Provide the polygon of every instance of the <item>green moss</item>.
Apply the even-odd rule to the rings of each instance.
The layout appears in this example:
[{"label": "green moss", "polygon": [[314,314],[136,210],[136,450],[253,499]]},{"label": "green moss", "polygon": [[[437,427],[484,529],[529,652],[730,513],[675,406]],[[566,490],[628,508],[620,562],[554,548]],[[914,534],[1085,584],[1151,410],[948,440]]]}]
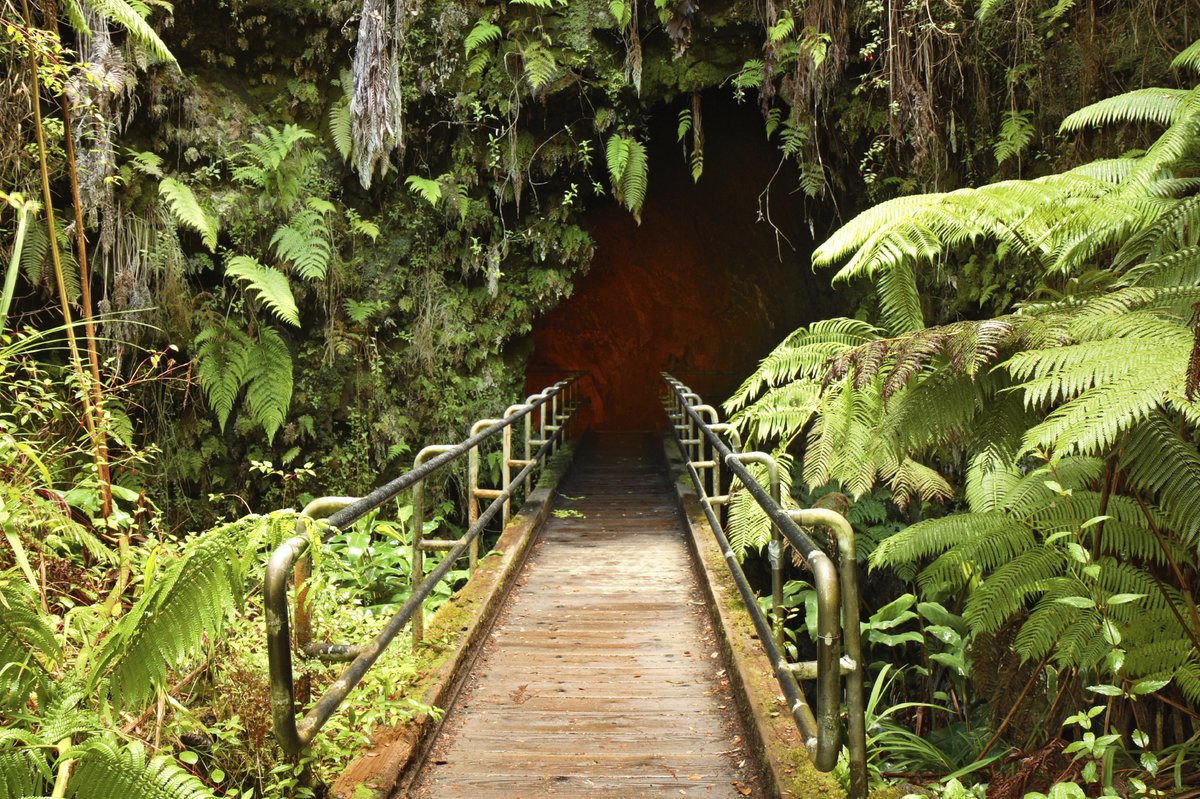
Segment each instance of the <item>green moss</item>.
[{"label": "green moss", "polygon": [[844,791],[831,775],[817,771],[813,766],[805,751],[801,749],[792,749],[784,753],[784,761],[794,772],[785,789],[792,795],[806,799],[813,797],[844,797]]}]

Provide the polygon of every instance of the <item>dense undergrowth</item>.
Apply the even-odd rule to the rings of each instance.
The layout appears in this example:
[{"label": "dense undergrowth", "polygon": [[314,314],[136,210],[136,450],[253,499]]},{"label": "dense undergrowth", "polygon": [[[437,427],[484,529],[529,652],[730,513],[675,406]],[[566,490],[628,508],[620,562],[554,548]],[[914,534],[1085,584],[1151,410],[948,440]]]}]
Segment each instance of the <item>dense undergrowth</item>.
[{"label": "dense undergrowth", "polygon": [[[116,795],[300,796],[316,791],[375,728],[411,711],[402,690],[419,665],[402,645],[301,763],[284,760],[270,739],[257,593],[263,551],[290,528],[292,515],[243,513],[302,504],[313,495],[358,493],[405,469],[419,443],[463,438],[462,421],[492,414],[520,395],[533,320],[568,296],[593,256],[586,211],[614,201],[638,218],[655,175],[646,144],[652,114],[669,114],[694,181],[704,180],[706,98],[722,92],[758,109],[789,186],[844,218],[884,201],[837,232],[812,227],[819,261],[871,282],[857,317],[799,330],[730,405],[751,435],[797,457],[796,498],[844,508],[859,532],[872,586],[866,637],[872,647],[874,775],[958,795],[960,782],[1005,798],[1039,786],[1020,776],[1036,773],[1126,795],[1185,792],[1195,780],[1197,694],[1195,372],[1191,324],[1197,247],[1194,56],[1198,9],[1176,2],[717,2],[608,0],[392,0],[165,2],[133,0],[0,0],[0,266],[0,526],[5,534],[0,582],[0,795],[77,795],[99,781]],[[403,566],[404,506],[380,523],[339,533],[322,562],[328,606],[315,608],[333,639],[357,639],[403,596],[384,575]],[[439,492],[452,519],[461,488],[453,477]],[[798,581],[788,593],[798,611],[809,599]],[[740,544],[754,549],[753,519]]]}]

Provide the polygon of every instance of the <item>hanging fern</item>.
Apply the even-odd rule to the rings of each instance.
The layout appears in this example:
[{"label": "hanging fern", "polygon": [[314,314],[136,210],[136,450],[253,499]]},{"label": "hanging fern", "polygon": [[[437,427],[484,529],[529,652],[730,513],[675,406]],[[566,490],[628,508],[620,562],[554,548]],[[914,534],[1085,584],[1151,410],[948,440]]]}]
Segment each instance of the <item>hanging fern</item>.
[{"label": "hanging fern", "polygon": [[218,230],[216,220],[202,208],[191,188],[170,177],[163,177],[159,183],[159,194],[166,199],[174,217],[181,224],[199,233],[203,244],[211,253],[216,251]]},{"label": "hanging fern", "polygon": [[330,107],[327,120],[330,136],[339,155],[344,162],[349,162],[352,152],[353,142],[351,128],[350,102],[348,96],[341,96]]},{"label": "hanging fern", "polygon": [[1007,111],[1002,119],[999,135],[993,150],[997,163],[1001,164],[1011,158],[1019,156],[1033,139],[1035,131],[1031,121],[1032,111]]},{"label": "hanging fern", "polygon": [[333,246],[330,240],[326,213],[313,208],[311,197],[309,205],[292,216],[288,223],[279,227],[271,238],[271,244],[280,260],[289,263],[297,275],[305,280],[316,281],[324,279],[333,255]]},{"label": "hanging fern", "polygon": [[607,165],[614,197],[628,209],[639,225],[641,221],[641,210],[645,199],[648,183],[648,163],[644,145],[632,137],[621,134],[614,134],[608,141],[606,148]]},{"label": "hanging fern", "polygon": [[250,363],[251,342],[235,323],[225,319],[223,323],[204,328],[196,338],[196,374],[198,382],[223,431],[241,389],[245,382]]},{"label": "hanging fern", "polygon": [[293,362],[286,344],[276,331],[270,328],[262,328],[249,353],[249,363],[246,373],[246,397],[248,408],[255,421],[262,425],[270,442],[285,420],[293,389]]},{"label": "hanging fern", "polygon": [[85,36],[90,36],[91,32],[86,23],[80,3],[83,3],[97,14],[103,21],[125,30],[130,37],[160,60],[172,64],[176,64],[176,59],[155,31],[144,19],[148,7],[140,3],[141,12],[131,3],[126,0],[64,0],[64,8],[66,15],[75,29]]},{"label": "hanging fern", "polygon": [[294,326],[300,327],[299,311],[286,276],[281,272],[273,268],[264,266],[251,256],[238,255],[227,258],[225,265],[225,274],[245,283],[256,292],[259,298],[273,313],[279,320]]}]

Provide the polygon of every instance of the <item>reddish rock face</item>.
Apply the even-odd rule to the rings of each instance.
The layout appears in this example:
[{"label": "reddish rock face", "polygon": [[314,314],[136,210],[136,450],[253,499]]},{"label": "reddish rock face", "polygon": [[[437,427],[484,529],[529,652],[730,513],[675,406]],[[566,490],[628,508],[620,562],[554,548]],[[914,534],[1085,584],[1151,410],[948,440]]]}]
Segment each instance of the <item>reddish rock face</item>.
[{"label": "reddish rock face", "polygon": [[[762,121],[754,107],[705,97],[705,170],[698,184],[693,184],[671,128],[673,113],[654,128],[650,156],[649,192],[639,227],[628,213],[609,201],[588,212],[589,230],[598,247],[588,274],[577,281],[573,296],[534,324],[534,353],[527,371],[527,388],[532,392],[571,371],[584,372],[583,391],[591,400],[585,419],[597,430],[654,430],[666,424],[659,401],[664,388],[660,373],[668,370],[715,406],[731,394],[765,354],[797,326],[838,312],[828,305],[828,275],[813,275],[808,261],[812,246],[794,176],[787,168],[775,175],[780,156],[764,139]],[[786,241],[766,221],[766,190],[774,175],[769,212]]]}]

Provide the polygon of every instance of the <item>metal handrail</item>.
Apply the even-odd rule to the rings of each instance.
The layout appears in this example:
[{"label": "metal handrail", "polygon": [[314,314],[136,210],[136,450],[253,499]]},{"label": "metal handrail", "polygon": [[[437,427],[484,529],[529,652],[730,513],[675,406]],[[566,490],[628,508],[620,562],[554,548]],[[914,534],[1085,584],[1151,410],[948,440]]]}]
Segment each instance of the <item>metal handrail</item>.
[{"label": "metal handrail", "polygon": [[[519,485],[530,486],[533,472],[563,441],[578,403],[573,376],[507,409],[503,419],[486,419],[472,426],[469,438],[456,445],[435,445],[422,449],[415,458],[413,469],[363,497],[324,497],[309,503],[297,524],[297,535],[284,542],[270,556],[264,582],[264,600],[271,693],[271,709],[275,736],[285,751],[293,755],[304,750],[403,627],[411,621],[414,644],[421,640],[424,601],[460,557],[470,549],[473,572],[479,535],[499,512],[507,522],[509,501]],[[341,529],[408,489],[413,488],[413,528],[412,593],[374,638],[362,645],[312,644],[307,582],[311,572],[311,536],[307,521],[323,517],[331,531]],[[449,541],[424,540],[423,485],[431,473],[466,454],[469,458],[469,528],[460,538]],[[350,663],[340,675],[297,723],[295,712],[296,697],[287,593],[293,570],[296,589],[296,647],[303,656]],[[501,433],[504,461],[501,489],[481,489],[478,484],[478,446]],[[526,457],[520,461],[511,458],[511,428],[525,419]],[[446,549],[443,559],[429,574],[424,574],[423,553],[428,549]],[[534,439],[530,416],[537,409],[540,415],[539,438]],[[479,511],[479,498],[492,498],[486,509]],[[513,476],[510,467],[520,464],[520,470]],[[306,684],[301,699],[307,702]],[[545,412],[550,405],[550,423]]]},{"label": "metal handrail", "polygon": [[[845,678],[844,696],[848,715],[846,739],[849,751],[850,795],[856,799],[867,796],[867,783],[863,673],[859,617],[859,598],[853,529],[841,514],[825,509],[786,510],[781,506],[778,466],[768,453],[738,451],[741,444],[732,426],[718,423],[716,409],[702,404],[701,398],[681,382],[663,372],[670,389],[666,404],[673,434],[709,522],[766,653],[816,769],[829,772],[836,766],[842,742],[840,715],[843,674]],[[733,481],[741,483],[771,520],[773,528],[768,554],[771,565],[774,630],[759,606],[757,598],[731,548],[718,515],[720,507],[728,508]],[[813,574],[817,597],[817,659],[810,662],[788,663],[781,646],[783,540],[800,554]],[[836,539],[839,551],[838,566],[798,525],[826,527]],[[816,680],[817,707],[815,716],[796,680]],[[745,466],[748,461],[766,465],[770,479],[768,490],[763,488]],[[729,469],[731,485],[727,493],[721,494],[721,465]],[[724,433],[736,443],[730,448],[718,433]],[[701,471],[712,474],[708,481]]]}]

